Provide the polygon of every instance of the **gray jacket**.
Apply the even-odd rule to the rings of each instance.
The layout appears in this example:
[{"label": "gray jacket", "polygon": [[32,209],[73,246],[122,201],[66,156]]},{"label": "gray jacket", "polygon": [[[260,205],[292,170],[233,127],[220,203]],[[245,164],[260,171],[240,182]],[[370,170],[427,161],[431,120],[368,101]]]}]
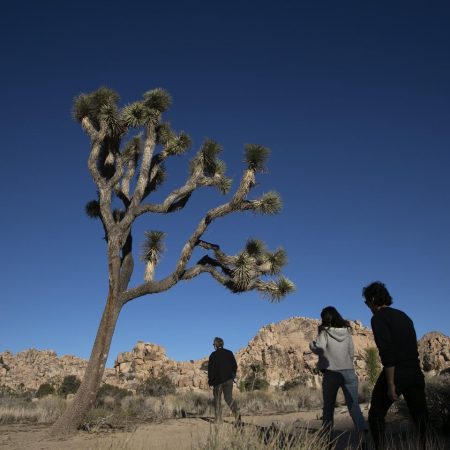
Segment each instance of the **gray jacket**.
[{"label": "gray jacket", "polygon": [[353,361],[354,351],[352,336],[347,328],[335,328],[331,327],[321,331],[314,341],[310,343],[310,347],[311,351],[319,356],[318,369],[323,370],[337,370],[354,369]]}]

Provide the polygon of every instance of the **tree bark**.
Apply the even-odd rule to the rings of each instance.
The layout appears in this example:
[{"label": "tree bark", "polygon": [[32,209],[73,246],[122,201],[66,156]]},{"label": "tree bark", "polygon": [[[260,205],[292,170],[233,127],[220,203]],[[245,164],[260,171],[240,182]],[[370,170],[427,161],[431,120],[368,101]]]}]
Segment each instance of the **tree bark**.
[{"label": "tree bark", "polygon": [[81,384],[73,401],[67,408],[63,415],[54,424],[51,429],[51,434],[56,435],[62,435],[69,434],[75,431],[82,422],[84,416],[92,406],[97,394],[104,372],[106,361],[108,356],[112,338],[121,308],[121,304],[111,289],[110,290],[91,354],[88,365]]}]

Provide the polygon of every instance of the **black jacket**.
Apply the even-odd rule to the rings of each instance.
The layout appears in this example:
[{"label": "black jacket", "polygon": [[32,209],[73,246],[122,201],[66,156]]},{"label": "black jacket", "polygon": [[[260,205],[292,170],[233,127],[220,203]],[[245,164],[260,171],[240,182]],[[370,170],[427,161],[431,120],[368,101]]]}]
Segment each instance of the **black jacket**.
[{"label": "black jacket", "polygon": [[235,357],[231,351],[223,348],[219,348],[212,353],[209,358],[208,365],[208,384],[211,386],[215,386],[220,384],[228,380],[235,378],[237,370],[237,365]]},{"label": "black jacket", "polygon": [[402,311],[390,307],[386,307],[378,310],[373,316],[371,322],[373,332],[376,344],[378,348],[381,360],[384,367],[390,367],[394,366],[397,369],[420,369],[418,356],[417,341],[416,334],[412,320]]}]

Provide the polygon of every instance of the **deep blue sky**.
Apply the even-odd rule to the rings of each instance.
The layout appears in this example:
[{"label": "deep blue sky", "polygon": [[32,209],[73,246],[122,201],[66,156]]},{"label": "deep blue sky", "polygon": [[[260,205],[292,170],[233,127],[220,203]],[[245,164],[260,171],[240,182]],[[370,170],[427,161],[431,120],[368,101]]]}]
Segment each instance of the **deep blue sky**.
[{"label": "deep blue sky", "polygon": [[[159,198],[184,180],[189,157],[206,136],[221,142],[230,174],[237,182],[243,167],[243,144],[255,141],[272,149],[268,173],[261,176],[255,195],[274,189],[282,195],[285,209],[277,217],[237,215],[216,222],[204,237],[231,253],[238,251],[249,236],[263,239],[273,249],[280,245],[287,249],[290,261],[284,273],[296,283],[298,291],[279,304],[270,304],[253,292],[234,296],[205,275],[160,295],[141,298],[126,305],[120,317],[111,348],[109,366],[119,351],[130,350],[138,339],[164,345],[170,358],[196,359],[210,353],[212,338],[218,334],[233,351],[243,347],[261,326],[297,315],[317,318],[324,305],[335,305],[345,317],[370,323],[370,314],[362,302],[361,288],[377,278],[387,283],[396,304],[414,319],[419,337],[434,329],[449,334],[450,250],[450,26],[449,2],[273,1],[240,2],[88,2],[25,1],[3,4],[0,25],[2,53],[0,122],[2,126],[2,176],[3,210],[1,222],[2,271],[0,350],[18,351],[32,347],[88,358],[104,304],[107,285],[105,250],[100,224],[85,217],[84,204],[96,195],[87,167],[89,141],[71,115],[73,97],[106,84],[120,93],[122,105],[140,98],[144,91],[161,86],[171,93],[175,102],[166,117],[175,129],[189,131],[196,146],[189,155],[169,162],[167,186],[155,195]],[[164,276],[172,268],[184,242],[205,210],[226,200],[210,189],[194,196],[186,209],[177,215],[140,218],[134,233],[136,243],[141,243],[145,229],[167,230],[167,250],[156,276]],[[143,269],[138,261],[133,285],[141,281]]]}]

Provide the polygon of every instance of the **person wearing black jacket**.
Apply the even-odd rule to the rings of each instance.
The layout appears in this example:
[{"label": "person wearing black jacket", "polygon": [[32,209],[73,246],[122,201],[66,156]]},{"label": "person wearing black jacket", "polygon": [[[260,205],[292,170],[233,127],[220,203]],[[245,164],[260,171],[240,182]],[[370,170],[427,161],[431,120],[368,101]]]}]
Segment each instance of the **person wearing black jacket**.
[{"label": "person wearing black jacket", "polygon": [[424,377],[420,367],[416,334],[412,320],[403,312],[391,307],[392,298],[384,284],[378,281],[363,288],[363,295],[366,304],[371,310],[373,314],[371,321],[372,329],[383,367],[373,390],[369,414],[369,424],[376,449],[383,448],[384,441],[385,417],[391,405],[403,394],[410,413],[424,445],[428,428],[428,413],[425,396],[425,388]]},{"label": "person wearing black jacket", "polygon": [[222,392],[226,402],[232,411],[236,419],[236,422],[240,422],[240,417],[238,407],[232,396],[233,382],[237,372],[237,365],[235,357],[231,351],[223,348],[224,343],[223,339],[216,337],[213,342],[215,351],[211,353],[208,363],[208,384],[213,387],[213,391],[215,412],[215,422],[219,424],[222,420],[222,401],[221,403]]}]

